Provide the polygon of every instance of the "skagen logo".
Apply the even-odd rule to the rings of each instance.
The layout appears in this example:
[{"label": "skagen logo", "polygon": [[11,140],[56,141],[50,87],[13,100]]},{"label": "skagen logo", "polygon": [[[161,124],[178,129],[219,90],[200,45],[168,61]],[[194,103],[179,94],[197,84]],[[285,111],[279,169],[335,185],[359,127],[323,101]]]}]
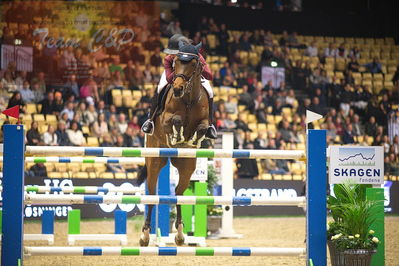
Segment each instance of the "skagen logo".
[{"label": "skagen logo", "polygon": [[[107,48],[114,47],[118,52],[122,45],[123,46],[133,41],[135,35],[132,29],[127,28],[121,29],[114,28],[108,31],[104,28],[100,28],[91,36],[90,40],[87,44],[87,49],[91,52],[95,52],[103,47]],[[81,40],[76,38],[72,38],[68,39],[61,37],[56,38],[49,36],[49,32],[47,28],[40,28],[33,31],[33,36],[39,35],[41,44],[49,48],[65,48],[70,47],[77,48],[81,48]]]}]

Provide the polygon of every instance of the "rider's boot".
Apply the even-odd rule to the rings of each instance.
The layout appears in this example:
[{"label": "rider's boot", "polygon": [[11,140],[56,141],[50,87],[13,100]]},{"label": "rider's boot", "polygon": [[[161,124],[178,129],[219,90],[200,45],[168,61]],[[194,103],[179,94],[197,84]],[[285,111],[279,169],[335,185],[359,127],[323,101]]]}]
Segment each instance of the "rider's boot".
[{"label": "rider's boot", "polygon": [[154,131],[154,121],[156,117],[156,114],[158,110],[159,95],[156,91],[153,97],[151,105],[150,112],[149,116],[150,118],[146,120],[143,124],[141,128],[142,132],[146,133],[147,134],[152,135]]},{"label": "rider's boot", "polygon": [[212,139],[216,139],[217,137],[217,132],[215,127],[213,123],[214,123],[213,105],[213,98],[208,98],[209,100],[209,126],[208,128],[205,136],[208,138]]}]

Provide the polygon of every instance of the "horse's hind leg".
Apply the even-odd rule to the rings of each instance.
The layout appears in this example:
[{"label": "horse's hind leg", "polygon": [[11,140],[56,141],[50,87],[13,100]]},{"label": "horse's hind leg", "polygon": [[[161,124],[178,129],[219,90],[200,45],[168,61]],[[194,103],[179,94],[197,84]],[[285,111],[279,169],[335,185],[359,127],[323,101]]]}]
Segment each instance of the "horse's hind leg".
[{"label": "horse's hind leg", "polygon": [[[147,174],[147,184],[149,195],[156,195],[156,186],[158,178],[159,173],[162,167],[164,167],[167,161],[167,158],[146,158]],[[150,238],[151,224],[151,218],[152,210],[154,205],[148,205],[148,210],[146,218],[145,223],[142,228],[142,234],[139,242],[141,246],[148,246]]]},{"label": "horse's hind leg", "polygon": [[[178,184],[175,189],[175,195],[177,196],[182,195],[189,185],[191,176],[194,171],[196,167],[196,159],[188,158],[172,158],[171,161],[174,166],[178,169],[179,175],[179,180]],[[184,239],[182,218],[181,211],[181,205],[176,206],[177,211],[176,220],[175,226],[177,230],[177,233],[175,237],[175,243],[180,246],[184,244]]]}]

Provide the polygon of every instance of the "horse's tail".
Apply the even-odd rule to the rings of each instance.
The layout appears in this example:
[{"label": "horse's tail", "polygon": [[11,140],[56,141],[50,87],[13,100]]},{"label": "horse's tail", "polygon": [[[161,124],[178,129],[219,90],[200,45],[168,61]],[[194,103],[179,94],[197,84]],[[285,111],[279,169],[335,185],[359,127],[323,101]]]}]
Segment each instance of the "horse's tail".
[{"label": "horse's tail", "polygon": [[139,172],[137,179],[137,181],[136,181],[138,186],[139,186],[143,183],[144,183],[147,178],[147,167],[145,164]]}]

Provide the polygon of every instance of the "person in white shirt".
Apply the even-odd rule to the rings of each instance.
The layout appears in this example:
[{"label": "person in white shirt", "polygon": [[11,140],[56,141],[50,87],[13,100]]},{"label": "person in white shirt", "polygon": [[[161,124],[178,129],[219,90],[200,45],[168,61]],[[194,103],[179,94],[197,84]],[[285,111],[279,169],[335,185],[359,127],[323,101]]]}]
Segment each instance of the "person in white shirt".
[{"label": "person in white shirt", "polygon": [[306,55],[310,57],[314,57],[318,56],[318,49],[315,42],[312,42],[310,46],[308,46],[305,52],[305,56]]},{"label": "person in white shirt", "polygon": [[338,49],[337,49],[335,44],[331,43],[330,42],[329,47],[325,48],[324,52],[324,56],[327,57],[337,57],[338,53]]},{"label": "person in white shirt", "polygon": [[43,135],[43,142],[46,144],[44,145],[53,146],[58,146],[58,141],[57,135],[53,126],[49,124],[48,129]]},{"label": "person in white shirt", "polygon": [[93,104],[89,104],[88,108],[85,112],[84,110],[84,119],[86,123],[90,125],[91,124],[97,121],[98,115],[97,110],[96,112],[95,105]]},{"label": "person in white shirt", "polygon": [[76,121],[72,121],[71,124],[70,129],[67,130],[67,134],[70,141],[74,146],[81,146],[85,144],[85,139],[82,132],[78,128],[78,124]]},{"label": "person in white shirt", "polygon": [[119,117],[117,124],[118,132],[119,130],[120,134],[124,134],[125,133],[128,126],[128,123],[127,123],[125,114],[121,113],[120,112]]}]

